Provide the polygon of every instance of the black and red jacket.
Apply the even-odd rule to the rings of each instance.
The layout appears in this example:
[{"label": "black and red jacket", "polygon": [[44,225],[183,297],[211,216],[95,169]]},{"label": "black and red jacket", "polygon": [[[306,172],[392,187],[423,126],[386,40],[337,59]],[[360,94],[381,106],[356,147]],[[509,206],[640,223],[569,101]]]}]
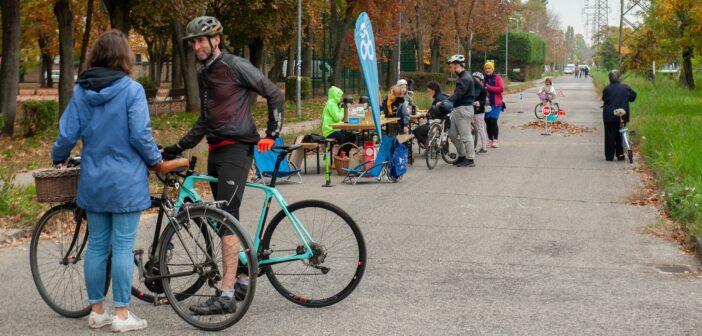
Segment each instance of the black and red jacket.
[{"label": "black and red jacket", "polygon": [[225,140],[244,143],[257,143],[260,139],[252,114],[252,109],[259,94],[267,99],[268,111],[268,121],[266,131],[266,137],[275,138],[279,136],[283,124],[284,104],[284,97],[276,85],[246,59],[223,52],[222,54],[199,72],[198,77],[199,90],[201,102],[201,114],[194,126],[178,143],[180,147],[185,149],[195,147],[206,135],[210,144]]}]

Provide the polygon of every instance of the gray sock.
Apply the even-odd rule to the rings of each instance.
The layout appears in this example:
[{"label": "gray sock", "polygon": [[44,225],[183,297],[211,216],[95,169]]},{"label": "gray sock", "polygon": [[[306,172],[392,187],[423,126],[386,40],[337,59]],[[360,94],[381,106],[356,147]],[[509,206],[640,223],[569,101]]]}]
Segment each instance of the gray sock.
[{"label": "gray sock", "polygon": [[221,296],[224,297],[232,298],[234,295],[234,291],[233,289],[231,290],[227,290],[222,292]]}]

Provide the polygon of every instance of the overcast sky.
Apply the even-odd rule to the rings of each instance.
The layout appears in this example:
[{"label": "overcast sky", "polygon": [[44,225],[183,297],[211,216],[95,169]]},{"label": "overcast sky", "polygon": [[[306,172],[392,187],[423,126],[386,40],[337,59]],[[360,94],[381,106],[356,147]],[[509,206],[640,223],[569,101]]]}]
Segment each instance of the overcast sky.
[{"label": "overcast sky", "polygon": [[[565,30],[568,25],[573,26],[574,30],[576,34],[580,33],[585,35],[585,20],[583,15],[583,11],[585,0],[548,0],[548,8],[552,10],[559,15],[560,21],[562,25],[561,29]],[[608,0],[610,8],[609,17],[609,25],[619,26],[620,2],[615,0]],[[590,4],[593,5],[598,0],[590,0]]]}]

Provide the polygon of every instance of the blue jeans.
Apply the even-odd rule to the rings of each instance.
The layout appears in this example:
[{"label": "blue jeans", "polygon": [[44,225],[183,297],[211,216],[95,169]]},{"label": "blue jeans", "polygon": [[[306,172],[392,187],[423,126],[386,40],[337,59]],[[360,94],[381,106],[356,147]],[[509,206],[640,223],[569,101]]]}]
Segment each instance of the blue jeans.
[{"label": "blue jeans", "polygon": [[107,259],[111,248],[112,255],[111,260],[111,269],[113,300],[113,307],[127,307],[130,301],[132,277],[134,266],[133,249],[141,212],[119,213],[98,213],[87,211],[89,235],[84,265],[84,273],[88,294],[89,304],[95,304],[102,303],[104,299]]}]

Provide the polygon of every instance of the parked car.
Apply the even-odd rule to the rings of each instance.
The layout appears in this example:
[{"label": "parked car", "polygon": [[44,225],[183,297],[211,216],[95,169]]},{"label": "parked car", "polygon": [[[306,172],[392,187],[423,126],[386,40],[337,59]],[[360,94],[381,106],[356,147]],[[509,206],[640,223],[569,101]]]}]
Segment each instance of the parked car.
[{"label": "parked car", "polygon": [[[60,70],[55,69],[57,70],[51,70],[51,78],[54,83],[58,83],[60,75]],[[77,75],[74,74],[74,83],[77,79]],[[44,75],[44,76],[46,80],[46,75]]]},{"label": "parked car", "polygon": [[573,74],[575,69],[575,64],[567,64],[564,70],[564,74]]},{"label": "parked car", "polygon": [[[313,60],[312,77],[314,79],[321,79],[326,76],[327,81],[331,81],[332,75],[332,67],[328,63],[321,60]],[[287,71],[287,60],[285,60],[283,66],[283,74],[286,78],[288,76]],[[294,77],[295,72],[289,75]],[[301,65],[296,66],[302,66]]]}]

